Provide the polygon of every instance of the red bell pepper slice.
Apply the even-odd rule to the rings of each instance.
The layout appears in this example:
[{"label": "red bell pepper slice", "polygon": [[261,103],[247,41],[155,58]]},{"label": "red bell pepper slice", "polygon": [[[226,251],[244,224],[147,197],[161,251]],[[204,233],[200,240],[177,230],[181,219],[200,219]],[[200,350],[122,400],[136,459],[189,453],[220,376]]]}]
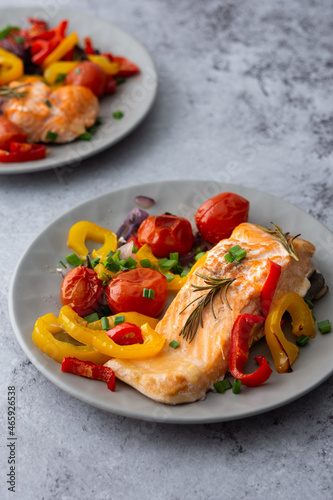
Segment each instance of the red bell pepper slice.
[{"label": "red bell pepper slice", "polygon": [[37,65],[42,64],[49,54],[55,50],[60,43],[65,37],[68,21],[63,19],[56,28],[36,34],[33,38],[32,36],[33,42],[31,46],[32,62]]},{"label": "red bell pepper slice", "polygon": [[115,374],[111,368],[88,361],[82,361],[74,357],[65,357],[62,362],[61,369],[64,372],[72,373],[81,376],[89,378],[96,380],[101,380],[107,382],[107,386],[110,391],[115,392]]},{"label": "red bell pepper slice", "polygon": [[244,368],[248,359],[249,351],[249,339],[254,325],[258,324],[262,325],[264,322],[264,318],[260,316],[248,314],[240,314],[237,318],[233,326],[231,337],[231,341],[229,365],[229,370],[233,377],[241,381],[244,386],[255,387],[261,385],[268,379],[272,372],[272,370],[268,364],[266,358],[262,356],[254,358],[259,363],[259,368],[254,372],[250,374],[244,374]]},{"label": "red bell pepper slice", "polygon": [[90,37],[86,37],[85,39],[84,37],[84,44],[85,42],[84,49],[85,53],[89,55],[94,55],[96,54],[96,50],[93,47],[92,41]]},{"label": "red bell pepper slice", "polygon": [[269,269],[267,278],[263,286],[261,293],[261,310],[264,317],[268,316],[269,311],[278,283],[281,273],[281,266],[273,261],[269,260]]},{"label": "red bell pepper slice", "polygon": [[0,150],[0,162],[6,163],[21,162],[32,161],[39,160],[45,158],[46,154],[46,146],[44,145],[13,142],[12,142],[10,144],[10,151]]},{"label": "red bell pepper slice", "polygon": [[114,327],[106,333],[116,344],[121,345],[132,345],[138,343],[143,343],[143,339],[140,327],[134,324],[127,322],[121,324]]},{"label": "red bell pepper slice", "polygon": [[129,60],[125,58],[117,56],[113,56],[113,62],[117,62],[119,65],[119,70],[116,76],[123,77],[129,77],[134,75],[138,73],[140,68]]},{"label": "red bell pepper slice", "polygon": [[139,242],[136,236],[132,236],[127,242],[127,243],[132,242],[133,242],[134,246],[139,249],[142,245]]}]

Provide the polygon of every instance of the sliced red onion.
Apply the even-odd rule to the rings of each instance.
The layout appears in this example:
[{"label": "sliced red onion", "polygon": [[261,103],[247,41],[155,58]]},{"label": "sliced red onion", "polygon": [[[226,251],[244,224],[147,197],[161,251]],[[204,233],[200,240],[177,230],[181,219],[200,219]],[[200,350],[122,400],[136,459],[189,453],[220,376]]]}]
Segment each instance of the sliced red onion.
[{"label": "sliced red onion", "polygon": [[149,208],[155,204],[155,200],[145,196],[139,195],[134,198],[134,202],[138,205],[143,208]]},{"label": "sliced red onion", "polygon": [[119,228],[116,233],[118,239],[122,237],[126,241],[135,234],[141,224],[149,215],[148,213],[143,210],[139,208],[133,208],[128,214],[126,218],[122,224]]},{"label": "sliced red onion", "polygon": [[119,247],[120,252],[119,256],[122,261],[122,259],[126,260],[130,257],[135,258],[135,254],[133,254],[133,242],[131,241]]}]

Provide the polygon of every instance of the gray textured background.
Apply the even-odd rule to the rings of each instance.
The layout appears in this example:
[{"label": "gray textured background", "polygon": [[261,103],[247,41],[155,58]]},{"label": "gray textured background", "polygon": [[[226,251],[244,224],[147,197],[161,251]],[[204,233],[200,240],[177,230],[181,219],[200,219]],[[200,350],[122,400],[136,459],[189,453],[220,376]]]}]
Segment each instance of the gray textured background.
[{"label": "gray textured background", "polygon": [[[332,100],[333,57],[332,52],[332,1],[289,0],[270,2],[170,0],[166,2],[151,0],[135,2],[117,0],[87,1],[48,0],[45,9],[67,7],[96,15],[117,24],[140,40],[153,55],[160,77],[160,86],[155,106],[144,123],[122,142],[62,176],[61,181],[54,171],[23,175],[0,177],[1,287],[0,291],[2,347],[0,352],[1,418],[5,436],[7,385],[15,385],[18,390],[17,432],[19,436],[17,494],[7,494],[4,473],[0,477],[1,498],[46,499],[206,499],[311,498],[328,499],[332,497],[332,378],[311,393],[290,405],[263,415],[229,423],[190,426],[147,423],[109,414],[89,406],[67,395],[44,378],[27,359],[14,338],[7,311],[8,286],[15,264],[29,243],[52,220],[75,205],[98,194],[139,182],[180,178],[219,179],[260,189],[291,201],[333,229],[332,182],[333,121]],[[1,471],[7,470],[4,438],[1,443]],[[29,1],[15,0],[16,5],[30,5]],[[1,7],[14,3],[1,0]]]}]

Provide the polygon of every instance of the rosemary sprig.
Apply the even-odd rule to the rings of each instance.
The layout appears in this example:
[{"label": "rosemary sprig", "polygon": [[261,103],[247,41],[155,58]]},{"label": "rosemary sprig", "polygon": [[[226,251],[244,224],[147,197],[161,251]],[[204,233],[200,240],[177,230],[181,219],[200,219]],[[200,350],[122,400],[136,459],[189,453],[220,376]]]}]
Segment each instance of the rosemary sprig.
[{"label": "rosemary sprig", "polygon": [[268,228],[258,225],[258,227],[259,227],[265,231],[275,236],[275,239],[280,242],[285,249],[290,255],[292,257],[297,261],[299,261],[299,259],[296,254],[295,251],[294,247],[293,242],[296,238],[300,236],[300,234],[297,234],[297,235],[293,237],[289,237],[290,233],[289,232],[283,233],[282,229],[278,226],[271,222],[272,225],[274,229]]},{"label": "rosemary sprig", "polygon": [[213,306],[213,299],[218,293],[222,304],[224,299],[226,304],[231,309],[230,305],[227,299],[227,292],[230,285],[236,278],[222,278],[209,277],[199,273],[194,273],[203,279],[206,286],[202,286],[192,285],[196,292],[205,292],[185,306],[185,307],[180,313],[184,312],[190,305],[197,301],[200,301],[198,303],[189,316],[179,334],[181,336],[191,343],[194,338],[200,323],[203,328],[203,322],[202,315],[203,311],[208,304],[210,304],[213,315],[216,320],[216,317]]},{"label": "rosemary sprig", "polygon": [[15,87],[10,87],[7,85],[1,87],[0,90],[0,97],[7,98],[23,98],[27,93],[27,91],[17,91],[22,88],[31,85],[28,83],[29,84],[25,84],[19,85]]}]

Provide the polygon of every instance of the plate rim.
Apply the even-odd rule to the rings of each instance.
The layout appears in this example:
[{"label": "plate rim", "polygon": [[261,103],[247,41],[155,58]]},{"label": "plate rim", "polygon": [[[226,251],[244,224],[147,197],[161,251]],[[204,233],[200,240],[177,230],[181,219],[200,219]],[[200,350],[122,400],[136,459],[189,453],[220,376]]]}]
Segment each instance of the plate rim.
[{"label": "plate rim", "polygon": [[[88,18],[93,22],[99,22],[119,32],[126,37],[128,37],[144,52],[145,56],[149,61],[149,65],[153,75],[154,87],[149,93],[146,108],[139,118],[135,121],[114,139],[104,144],[99,145],[90,150],[80,154],[69,160],[65,158],[58,161],[51,165],[38,162],[44,162],[40,160],[33,162],[0,163],[0,175],[10,175],[25,174],[46,171],[72,165],[97,155],[117,144],[130,134],[142,123],[150,112],[156,100],[159,84],[159,79],[156,65],[150,53],[142,43],[137,38],[127,31],[113,23],[103,19],[95,15],[90,15],[86,12],[80,12],[80,16]],[[8,12],[8,10],[20,12],[26,12],[33,11],[41,8],[35,5],[26,6],[0,7],[0,19],[1,17],[1,12]],[[65,9],[61,8],[57,10],[57,16],[63,13],[63,17],[70,20],[78,14],[71,9]],[[71,143],[67,143],[62,146],[67,146],[71,144],[77,144],[76,140]]]},{"label": "plate rim", "polygon": [[[102,193],[77,204],[61,214],[53,220],[32,240],[19,259],[15,267],[10,281],[8,307],[11,324],[17,341],[24,352],[35,367],[52,383],[80,401],[107,412],[140,420],[171,424],[198,424],[223,422],[237,420],[263,414],[286,405],[302,397],[316,388],[333,375],[333,367],[316,381],[296,394],[293,394],[281,401],[276,402],[259,409],[254,408],[244,413],[225,417],[221,416],[209,416],[186,418],[173,415],[166,418],[135,411],[128,409],[113,409],[109,406],[92,400],[89,395],[79,394],[71,387],[66,384],[66,379],[61,383],[33,354],[25,343],[14,314],[14,301],[13,293],[18,271],[25,257],[34,246],[37,240],[55,224],[59,223],[73,212],[88,204],[94,203],[102,198],[136,188],[141,189],[160,186],[163,182],[149,182],[147,183],[133,184]],[[293,209],[304,215],[333,235],[330,229],[323,223],[299,207],[284,199],[258,189],[234,183],[219,182],[219,184],[226,187],[230,190],[244,190],[253,194],[260,194],[284,203]],[[203,184],[212,182],[211,178],[206,180],[196,179],[172,179],[167,181],[168,185],[184,183],[189,184]],[[155,402],[156,405],[173,409],[184,405],[171,406]],[[118,379],[117,383],[123,386],[129,387]],[[201,400],[188,405],[200,404]],[[129,388],[137,392],[135,388]]]}]

